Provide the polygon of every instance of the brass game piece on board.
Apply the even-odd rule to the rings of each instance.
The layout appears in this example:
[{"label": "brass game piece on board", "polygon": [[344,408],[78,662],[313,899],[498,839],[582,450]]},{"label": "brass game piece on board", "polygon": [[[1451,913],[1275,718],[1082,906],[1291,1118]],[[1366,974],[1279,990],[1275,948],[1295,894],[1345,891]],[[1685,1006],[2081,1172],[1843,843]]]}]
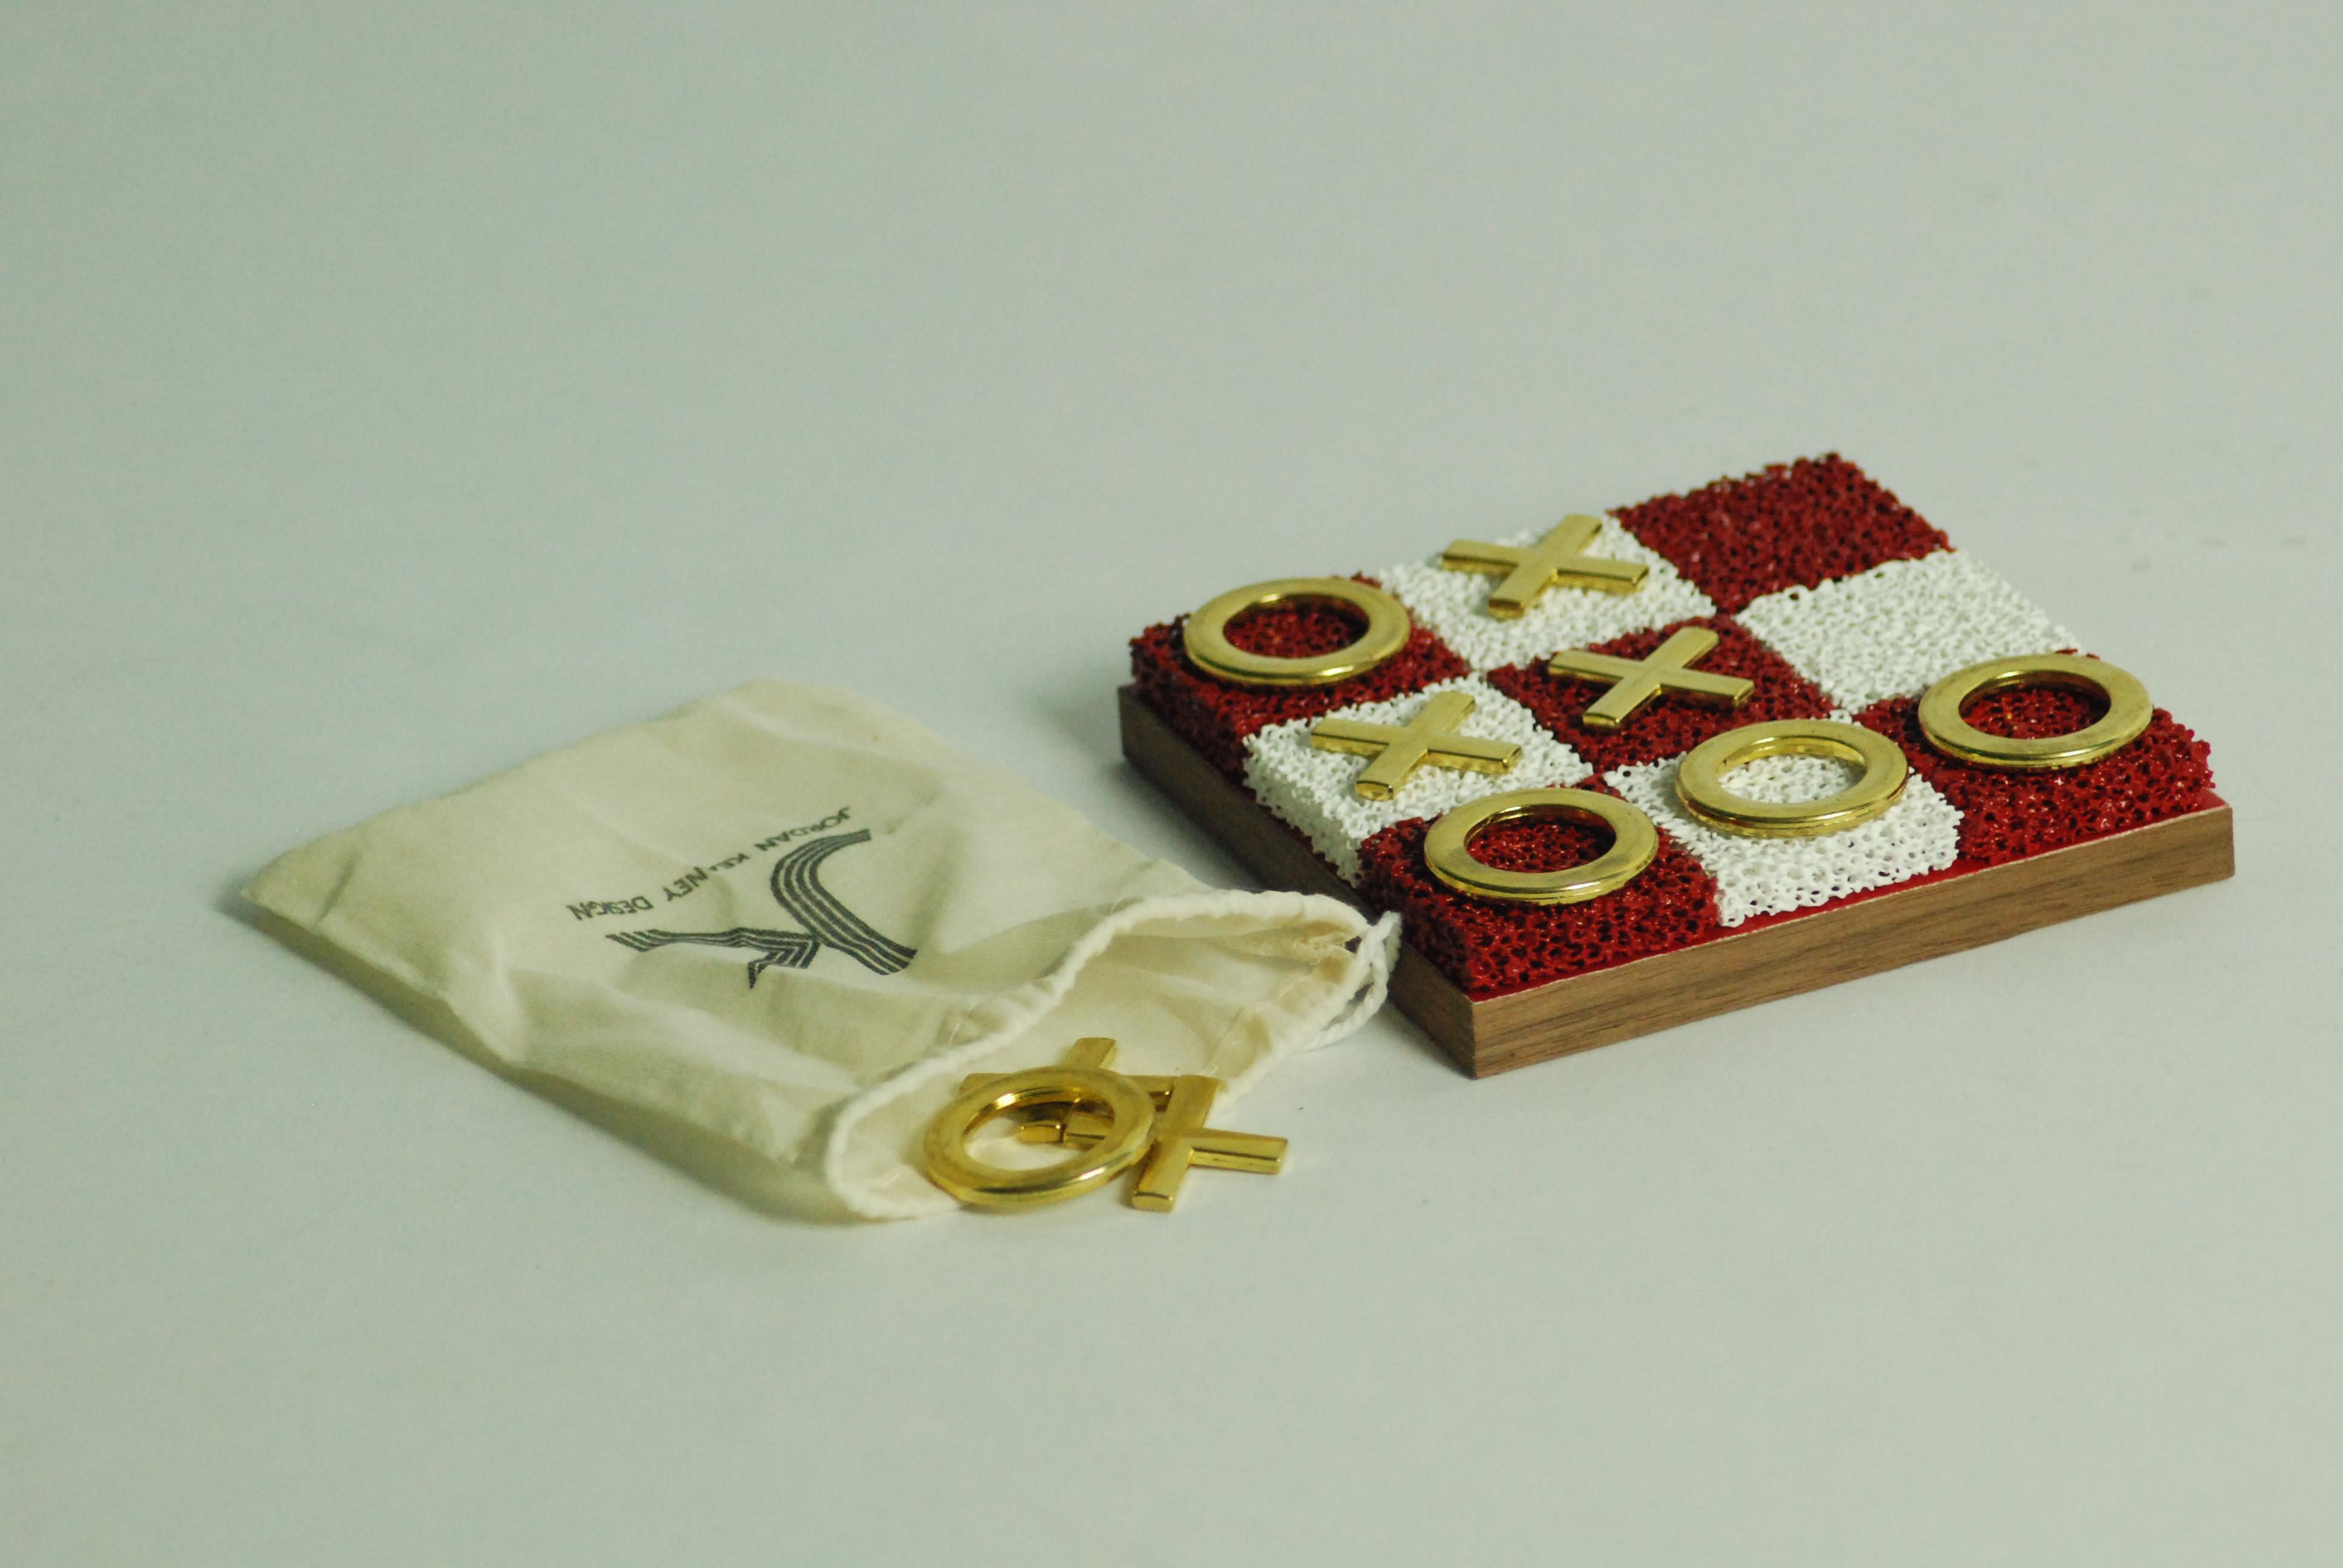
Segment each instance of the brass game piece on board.
[{"label": "brass game piece on board", "polygon": [[[2004,770],[2047,770],[2071,769],[2103,759],[2137,739],[2150,724],[2154,708],[2143,684],[2127,671],[2097,658],[2057,654],[2041,654],[1986,660],[1945,677],[1925,692],[1918,708],[1918,722],[1928,743],[1944,755],[1980,767]],[[1966,723],[1961,712],[1974,699],[2015,687],[2050,686],[2100,697],[2107,704],[2106,714],[2085,729],[2064,735],[2034,739],[2016,739],[1986,733]]]},{"label": "brass game piece on board", "polygon": [[[1623,888],[1651,863],[1658,848],[1657,830],[1644,812],[1617,798],[1586,790],[1551,789],[1514,791],[1483,798],[1451,810],[1433,824],[1424,841],[1427,866],[1442,882],[1470,896],[1493,900],[1545,904],[1569,904],[1589,900]],[[1512,871],[1489,867],[1473,857],[1472,846],[1476,836],[1494,824],[1538,817],[1559,818],[1608,828],[1614,839],[1607,851],[1593,861],[1553,871]]]},{"label": "brass game piece on board", "polygon": [[1747,678],[1690,669],[1719,643],[1718,633],[1704,627],[1684,627],[1673,633],[1646,658],[1639,660],[1575,649],[1556,652],[1548,664],[1549,674],[1615,684],[1585,709],[1581,721],[1589,729],[1615,729],[1664,689],[1710,706],[1737,709],[1754,693],[1754,682]]},{"label": "brass game piece on board", "polygon": [[1503,579],[1491,593],[1487,611],[1495,618],[1513,618],[1521,617],[1552,588],[1563,586],[1624,594],[1640,589],[1649,571],[1646,565],[1584,554],[1599,532],[1600,518],[1575,513],[1566,517],[1539,542],[1525,548],[1461,539],[1452,542],[1443,553],[1440,565],[1448,569],[1501,575]]},{"label": "brass game piece on board", "polygon": [[[1077,1069],[1120,1080],[1147,1099],[1153,1117],[1131,1201],[1132,1206],[1161,1212],[1171,1211],[1190,1165],[1273,1174],[1281,1170],[1289,1143],[1284,1138],[1215,1130],[1202,1124],[1222,1083],[1209,1075],[1122,1075],[1107,1070],[1116,1046],[1111,1038],[1091,1037],[1077,1041],[1069,1057]],[[1121,1118],[1085,1109],[1072,1100],[1027,1101],[1038,1111],[1018,1130],[1017,1138],[1024,1142],[1061,1142],[1074,1149],[1091,1150],[1118,1136]],[[1041,1069],[1021,1073],[971,1075],[962,1081],[960,1101],[991,1092],[1011,1081],[1067,1069]],[[937,1128],[946,1124],[941,1111],[929,1132],[931,1162]]]},{"label": "brass game piece on board", "polygon": [[[1302,687],[1332,684],[1366,673],[1404,648],[1413,625],[1405,607],[1396,598],[1378,588],[1345,578],[1277,579],[1234,589],[1215,598],[1187,618],[1182,632],[1183,646],[1189,659],[1208,675],[1242,686]],[[1243,612],[1291,601],[1332,602],[1363,614],[1366,628],[1348,646],[1327,653],[1302,658],[1282,658],[1248,652],[1234,646],[1225,635],[1230,623]]]},{"label": "brass game piece on board", "polygon": [[1368,756],[1373,759],[1353,784],[1355,794],[1366,799],[1390,799],[1423,765],[1496,774],[1510,770],[1521,758],[1519,744],[1463,736],[1455,729],[1475,708],[1474,699],[1467,692],[1451,691],[1434,694],[1405,725],[1393,726],[1331,717],[1319,722],[1311,732],[1312,745],[1318,749]]},{"label": "brass game piece on board", "polygon": [[[1845,830],[1882,814],[1901,797],[1909,769],[1904,753],[1893,741],[1865,727],[1835,720],[1782,719],[1745,726],[1712,738],[1684,756],[1677,769],[1676,790],[1687,811],[1704,824],[1729,833],[1755,838],[1815,837]],[[1815,800],[1781,803],[1758,801],[1734,793],[1722,782],[1724,775],[1744,763],[1775,755],[1819,756],[1854,763],[1865,770],[1857,781],[1838,793]]]}]

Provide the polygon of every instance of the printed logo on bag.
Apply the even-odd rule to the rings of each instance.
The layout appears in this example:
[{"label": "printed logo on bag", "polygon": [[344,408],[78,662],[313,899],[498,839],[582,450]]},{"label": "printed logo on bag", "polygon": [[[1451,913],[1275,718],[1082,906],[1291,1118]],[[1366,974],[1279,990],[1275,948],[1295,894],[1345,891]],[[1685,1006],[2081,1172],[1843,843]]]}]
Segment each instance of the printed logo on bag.
[{"label": "printed logo on bag", "polygon": [[806,969],[823,948],[837,949],[879,975],[898,973],[912,961],[917,950],[886,937],[856,914],[820,881],[819,868],[833,853],[870,840],[869,829],[809,840],[781,856],[771,869],[770,889],[775,900],[803,930],[739,927],[713,933],[649,930],[606,933],[610,940],[639,952],[676,944],[692,944],[758,950],[746,970],[750,988],[767,968]]}]

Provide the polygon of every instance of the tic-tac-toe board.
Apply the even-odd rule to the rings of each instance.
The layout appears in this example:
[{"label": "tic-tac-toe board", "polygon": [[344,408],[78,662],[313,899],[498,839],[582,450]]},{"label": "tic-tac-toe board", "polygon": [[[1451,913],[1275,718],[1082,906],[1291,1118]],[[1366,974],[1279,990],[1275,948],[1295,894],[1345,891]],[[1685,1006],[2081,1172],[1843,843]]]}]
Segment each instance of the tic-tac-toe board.
[{"label": "tic-tac-toe board", "polygon": [[2036,927],[2231,874],[2230,812],[2214,793],[2207,749],[2108,657],[2085,659],[2069,632],[1855,466],[1826,456],[1504,538],[1461,537],[1430,556],[1360,577],[1253,585],[1134,638],[1121,724],[1127,756],[1267,882],[1400,913],[1405,939],[1393,997],[1471,1073],[1483,1075],[2011,935]]}]

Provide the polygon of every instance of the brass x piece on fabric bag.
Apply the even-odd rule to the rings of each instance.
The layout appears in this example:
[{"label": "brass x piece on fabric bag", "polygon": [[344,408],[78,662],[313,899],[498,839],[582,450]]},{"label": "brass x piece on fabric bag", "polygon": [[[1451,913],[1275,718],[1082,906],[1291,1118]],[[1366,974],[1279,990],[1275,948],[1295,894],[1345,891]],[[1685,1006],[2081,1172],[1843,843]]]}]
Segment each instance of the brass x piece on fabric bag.
[{"label": "brass x piece on fabric bag", "polygon": [[272,929],[478,1060],[578,1108],[747,1200],[810,1216],[911,1217],[953,1207],[919,1170],[920,1131],[968,1073],[1052,1063],[1077,1037],[1117,1036],[1132,1071],[1214,1076],[1237,1096],[1283,1055],[1340,1039],[1381,1005],[1397,931],[1329,897],[1219,891],[1114,839],[1007,772],[958,752],[908,719],[848,692],[764,680],[698,702],[660,719],[605,733],[449,796],[397,809],[284,855],[245,890]]}]

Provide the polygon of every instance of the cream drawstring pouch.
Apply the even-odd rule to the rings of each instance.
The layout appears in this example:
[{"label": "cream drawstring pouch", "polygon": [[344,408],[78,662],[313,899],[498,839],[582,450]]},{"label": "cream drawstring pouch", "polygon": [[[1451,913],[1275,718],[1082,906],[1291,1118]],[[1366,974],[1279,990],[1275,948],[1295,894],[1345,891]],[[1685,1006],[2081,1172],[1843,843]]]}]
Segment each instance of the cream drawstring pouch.
[{"label": "cream drawstring pouch", "polygon": [[967,1072],[1055,1064],[1080,1036],[1115,1036],[1123,1071],[1216,1075],[1235,1097],[1281,1058],[1352,1031],[1381,1004],[1397,930],[1324,896],[1212,890],[1176,867],[1128,848],[1001,769],[964,756],[900,715],[840,690],[760,681],[551,754],[447,797],[396,809],[286,854],[244,890],[276,930],[476,1058],[566,1102],[737,1194],[804,1213],[908,1218],[952,1206],[917,1168],[920,1134]]}]

